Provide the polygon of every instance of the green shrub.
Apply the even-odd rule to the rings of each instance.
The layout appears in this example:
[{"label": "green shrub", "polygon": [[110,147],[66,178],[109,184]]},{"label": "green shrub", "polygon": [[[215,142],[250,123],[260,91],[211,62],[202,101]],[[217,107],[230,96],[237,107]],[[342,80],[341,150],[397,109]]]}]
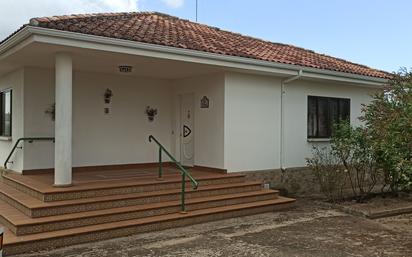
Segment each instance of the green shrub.
[{"label": "green shrub", "polygon": [[323,147],[325,148],[313,147],[313,154],[312,158],[306,158],[307,164],[312,170],[319,184],[321,192],[326,196],[329,201],[333,202],[337,202],[343,200],[343,188],[345,184],[346,178],[346,174],[340,162],[331,152],[329,148]]},{"label": "green shrub", "polygon": [[406,190],[411,189],[412,185],[412,73],[405,70],[394,75],[390,81],[388,87],[373,96],[373,101],[368,105],[364,106],[362,120],[365,124],[369,138],[371,143],[371,147],[377,163],[382,169],[385,175],[385,179],[391,191],[395,193],[401,190]]},{"label": "green shrub", "polygon": [[368,197],[374,188],[381,176],[381,172],[376,164],[376,160],[372,148],[372,143],[370,137],[368,136],[367,129],[363,127],[358,127],[354,128],[350,126],[349,122],[342,122],[335,125],[335,127],[331,142],[331,153],[339,159],[341,165],[343,165],[348,174],[348,179],[352,190],[353,196],[357,201],[362,202],[367,197]]}]

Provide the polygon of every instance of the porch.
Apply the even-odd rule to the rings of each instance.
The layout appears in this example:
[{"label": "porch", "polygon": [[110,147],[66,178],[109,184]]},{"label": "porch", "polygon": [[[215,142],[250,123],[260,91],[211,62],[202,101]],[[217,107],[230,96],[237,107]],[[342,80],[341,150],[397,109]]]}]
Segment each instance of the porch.
[{"label": "porch", "polygon": [[185,213],[181,212],[182,196],[181,171],[171,166],[165,166],[163,180],[158,180],[158,167],[147,167],[73,172],[73,187],[56,187],[52,185],[54,178],[53,173],[23,175],[8,171],[4,172],[0,180],[0,226],[5,226],[4,249],[7,254],[12,254],[112,238],[221,219],[289,208],[295,200],[280,196],[278,191],[264,188],[261,181],[247,181],[245,176],[237,173],[227,174],[214,171],[192,168],[188,170],[200,185],[196,190],[187,185],[185,189]]},{"label": "porch", "polygon": [[[50,185],[66,187],[77,183],[72,171],[76,168],[130,165],[150,165],[158,162],[158,150],[156,145],[148,141],[148,135],[154,135],[161,143],[178,161],[187,166],[197,166],[224,169],[223,142],[224,126],[224,68],[215,66],[146,56],[102,51],[40,43],[33,43],[5,59],[1,64],[4,69],[9,62],[14,64],[9,66],[18,70],[9,74],[10,79],[21,80],[21,84],[11,84],[13,95],[13,113],[12,136],[0,144],[0,156],[2,163],[7,159],[6,168],[25,174],[53,170],[54,181],[47,180]],[[53,138],[54,142],[30,140],[19,143],[9,160],[7,157],[12,147],[20,138]],[[205,97],[210,103],[206,108],[201,109],[200,103]],[[150,117],[146,110],[158,113]],[[126,66],[131,69],[125,72],[121,68]]]},{"label": "porch", "polygon": [[[6,164],[7,169],[0,179],[0,224],[8,229],[4,241],[6,254],[25,252],[32,250],[76,244],[220,219],[288,208],[295,200],[280,196],[278,191],[265,188],[262,181],[252,181],[238,173],[225,173],[225,88],[225,74],[228,70],[222,66],[216,66],[148,55],[107,52],[82,48],[33,43],[7,58],[20,71],[12,72],[9,77],[20,82],[13,85],[13,129],[11,138],[0,145],[7,151],[0,151],[0,158],[4,161],[14,144],[18,146]],[[257,168],[272,167],[276,157],[267,151],[256,151],[248,144],[248,150],[270,161],[266,164],[256,159]],[[159,145],[149,141],[149,135],[153,135],[171,155],[160,155],[164,164],[162,179],[158,179]],[[18,139],[31,137],[54,139],[46,141],[27,140],[19,144]],[[181,164],[190,167],[187,173],[172,166]],[[124,74],[118,68],[125,65],[131,67],[131,72]],[[147,108],[156,110],[157,116],[151,118],[146,112]],[[190,186],[190,174],[198,185],[197,189]],[[229,133],[235,135],[243,139],[243,133]],[[247,142],[236,137],[232,141]],[[243,153],[238,158],[246,162]],[[238,159],[229,159],[234,164]],[[8,65],[6,60],[1,65]]]}]

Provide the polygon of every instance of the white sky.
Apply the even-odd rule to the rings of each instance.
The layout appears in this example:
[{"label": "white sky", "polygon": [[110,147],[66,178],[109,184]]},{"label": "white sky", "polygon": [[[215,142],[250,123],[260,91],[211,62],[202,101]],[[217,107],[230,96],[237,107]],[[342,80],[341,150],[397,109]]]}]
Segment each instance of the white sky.
[{"label": "white sky", "polygon": [[4,97],[5,103],[4,102],[5,109],[5,114],[10,114],[11,112],[11,95],[10,91],[6,93],[5,94],[5,99]]},{"label": "white sky", "polygon": [[[16,30],[24,24],[28,23],[30,18],[48,16],[87,13],[112,12],[117,12],[138,11],[138,0],[0,0],[0,41]],[[183,0],[171,0],[167,2],[180,2]]]},{"label": "white sky", "polygon": [[184,2],[184,0],[162,0],[162,2],[163,2],[168,6],[172,8],[178,8],[182,6],[183,6]]}]

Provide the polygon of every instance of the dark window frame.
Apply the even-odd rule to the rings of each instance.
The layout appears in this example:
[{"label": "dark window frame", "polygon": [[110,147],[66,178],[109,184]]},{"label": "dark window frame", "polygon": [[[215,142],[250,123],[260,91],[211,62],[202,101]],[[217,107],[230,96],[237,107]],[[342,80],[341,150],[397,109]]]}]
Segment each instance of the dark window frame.
[{"label": "dark window frame", "polygon": [[[5,89],[7,90],[0,91],[0,137],[11,137],[12,135],[12,124],[13,120],[12,119],[13,113],[12,104],[13,100],[13,96],[12,89]],[[5,101],[4,103],[5,95],[5,94],[10,93],[10,114],[9,133],[6,133],[5,124],[6,117],[5,116]]]},{"label": "dark window frame", "polygon": [[[330,139],[333,132],[333,124],[341,120],[348,120],[350,123],[351,105],[351,99],[347,98],[328,97],[308,95],[307,100],[307,139]],[[325,105],[328,107],[320,111],[320,103]],[[333,112],[332,107],[336,108],[336,113]],[[321,126],[324,129],[323,134],[320,130]],[[315,109],[315,113],[311,113],[311,109]],[[325,120],[323,124],[320,124],[321,120]],[[336,117],[332,117],[335,113]]]}]

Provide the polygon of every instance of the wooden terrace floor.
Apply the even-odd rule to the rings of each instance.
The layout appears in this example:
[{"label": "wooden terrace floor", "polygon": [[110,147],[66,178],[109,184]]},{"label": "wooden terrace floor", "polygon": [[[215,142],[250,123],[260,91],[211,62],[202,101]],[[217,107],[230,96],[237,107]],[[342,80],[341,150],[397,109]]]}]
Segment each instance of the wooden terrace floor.
[{"label": "wooden terrace floor", "polygon": [[[163,180],[158,180],[158,168],[151,168],[128,169],[120,170],[110,170],[88,171],[73,172],[73,186],[67,187],[53,187],[54,177],[54,173],[36,174],[24,175],[13,173],[8,173],[6,176],[28,187],[42,193],[68,192],[75,191],[89,190],[114,187],[131,186],[142,184],[145,185],[155,183],[164,183],[181,179],[181,174],[178,169],[171,167],[163,167]],[[225,177],[232,176],[229,174],[221,174],[217,172],[200,170],[192,168],[188,169],[188,170],[195,179],[205,179],[213,177]]]}]

